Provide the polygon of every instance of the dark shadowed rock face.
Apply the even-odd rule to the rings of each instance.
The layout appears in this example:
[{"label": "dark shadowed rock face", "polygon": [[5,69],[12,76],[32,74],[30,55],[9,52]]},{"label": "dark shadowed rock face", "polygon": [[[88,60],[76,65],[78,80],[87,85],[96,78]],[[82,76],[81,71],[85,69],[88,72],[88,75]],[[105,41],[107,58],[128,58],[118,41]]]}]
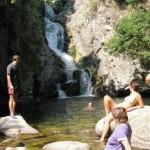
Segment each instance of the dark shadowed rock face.
[{"label": "dark shadowed rock face", "polygon": [[[150,118],[150,106],[146,106],[143,108],[134,110],[130,112],[128,112],[129,124],[131,125],[132,131],[131,145],[133,148],[144,149],[150,150]],[[105,118],[102,118],[96,125],[95,130],[97,135],[101,136],[102,134],[103,129],[105,120]],[[113,131],[115,127],[114,121],[111,125],[111,130]]]},{"label": "dark shadowed rock face", "polygon": [[[30,0],[25,3],[18,1],[11,5],[9,0],[8,2],[1,1],[0,8],[1,12],[0,17],[1,20],[0,25],[0,40],[0,81],[0,96],[2,95],[7,96],[6,71],[6,67],[11,61],[11,56],[18,53],[21,57],[22,63],[20,67],[21,68],[19,73],[20,79],[20,95],[32,95],[49,94],[49,96],[57,96],[56,88],[52,85],[65,80],[66,76],[63,71],[64,65],[62,61],[48,48],[45,38],[43,35],[43,20],[41,15],[43,10],[41,1]],[[28,6],[33,6],[32,8],[30,7],[27,9]]]},{"label": "dark shadowed rock face", "polygon": [[80,91],[80,83],[76,81],[75,82],[67,83],[62,84],[61,86],[62,90],[66,93],[67,96],[76,96],[81,94]]}]

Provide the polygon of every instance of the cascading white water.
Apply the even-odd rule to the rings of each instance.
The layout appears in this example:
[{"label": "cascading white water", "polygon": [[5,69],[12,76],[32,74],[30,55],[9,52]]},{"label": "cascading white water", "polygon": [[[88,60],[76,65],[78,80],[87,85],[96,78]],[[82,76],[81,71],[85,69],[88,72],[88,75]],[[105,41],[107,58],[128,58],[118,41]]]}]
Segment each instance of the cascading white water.
[{"label": "cascading white water", "polygon": [[[57,56],[59,56],[64,63],[65,64],[65,68],[67,76],[67,83],[72,82],[76,82],[73,79],[73,72],[77,69],[74,62],[73,58],[69,55],[67,53],[63,52],[64,46],[64,30],[62,26],[58,23],[54,22],[54,17],[55,15],[53,10],[49,5],[45,3],[45,14],[44,18],[45,32],[45,36],[47,40],[49,48],[54,51]],[[91,78],[88,77],[88,73],[82,73],[85,71],[81,71],[83,72],[81,73],[85,75],[81,75],[81,76],[81,80],[83,79],[84,80],[84,77],[82,77],[83,76],[87,76],[85,77],[87,82],[87,87],[88,88],[84,87],[84,90],[80,90],[82,93],[82,95],[86,95],[88,96],[92,92],[88,93],[90,88],[88,87],[92,85],[88,83],[92,81],[87,81],[87,80]],[[59,97],[64,97],[66,96],[65,91],[64,93],[61,89],[61,86],[59,84],[57,85],[58,89]],[[82,82],[80,82],[84,83],[84,81]],[[83,89],[82,85],[81,87]],[[83,84],[79,84],[81,85]]]},{"label": "cascading white water", "polygon": [[66,93],[62,90],[61,89],[60,84],[57,84],[58,91],[59,97],[63,98],[67,98],[67,97]]},{"label": "cascading white water", "polygon": [[66,53],[63,52],[64,44],[64,30],[62,26],[58,23],[53,22],[52,23],[51,18],[54,13],[52,10],[52,9],[49,5],[45,4],[45,14],[46,14],[44,19],[45,25],[45,35],[48,42],[48,44],[49,48],[53,50],[62,60],[65,64],[66,65],[66,69],[70,69],[75,70],[76,68],[74,61],[72,57]]},{"label": "cascading white water", "polygon": [[91,79],[91,75],[90,75],[86,72],[83,70],[81,72],[80,86],[80,88],[81,86],[80,91],[82,94],[81,96],[88,96],[86,95],[90,96],[93,96],[92,92],[93,90]]},{"label": "cascading white water", "polygon": [[71,82],[75,82],[75,80],[73,78],[73,74],[75,70],[69,69],[66,70],[66,71],[68,75],[67,76],[67,83]]}]

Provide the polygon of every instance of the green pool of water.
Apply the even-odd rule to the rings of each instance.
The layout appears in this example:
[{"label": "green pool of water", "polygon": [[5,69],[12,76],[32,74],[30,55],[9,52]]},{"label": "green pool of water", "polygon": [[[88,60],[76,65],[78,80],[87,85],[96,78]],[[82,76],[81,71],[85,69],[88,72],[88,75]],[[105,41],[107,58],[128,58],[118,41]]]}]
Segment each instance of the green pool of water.
[{"label": "green pool of water", "polygon": [[[85,142],[91,145],[92,150],[101,150],[103,146],[99,143],[94,142],[97,138],[95,132],[95,126],[98,120],[104,116],[103,100],[99,98],[85,97],[75,97],[77,98],[59,99],[48,99],[44,101],[40,102],[33,103],[25,101],[19,102],[18,107],[17,105],[18,110],[29,124],[38,130],[41,134],[37,136],[20,136],[9,140],[4,143],[1,143],[1,146],[4,147],[20,145],[25,145],[28,149],[29,150],[42,150],[42,147],[46,144],[51,142],[60,141],[73,140],[78,141]],[[85,109],[90,101],[95,109],[92,111],[86,111]],[[2,136],[0,139],[2,141],[7,138]],[[122,100],[123,99],[118,99],[118,101]]]}]

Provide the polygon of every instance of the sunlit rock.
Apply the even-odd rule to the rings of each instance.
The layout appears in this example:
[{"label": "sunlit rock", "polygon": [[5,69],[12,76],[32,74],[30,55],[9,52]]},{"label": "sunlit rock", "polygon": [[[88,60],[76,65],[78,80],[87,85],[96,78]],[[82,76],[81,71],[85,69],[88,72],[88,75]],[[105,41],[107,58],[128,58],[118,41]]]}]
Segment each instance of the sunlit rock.
[{"label": "sunlit rock", "polygon": [[[109,42],[115,34],[115,26],[120,20],[120,19],[125,17],[128,13],[128,9],[123,9],[113,0],[94,0],[96,1],[88,0],[76,0],[72,2],[74,7],[74,9],[67,7],[68,11],[65,8],[64,13],[59,14],[61,15],[60,19],[65,20],[64,24],[66,25],[66,29],[71,38],[69,45],[69,50],[73,52],[73,46],[75,46],[75,50],[76,54],[75,57],[75,61],[80,64],[89,68],[92,73],[92,80],[94,89],[94,93],[98,95],[104,95],[108,91],[116,95],[127,95],[124,91],[124,87],[130,82],[131,78],[135,77],[139,79],[142,86],[142,92],[146,90],[150,92],[150,90],[145,87],[144,77],[147,71],[140,63],[139,59],[132,59],[127,55],[112,55],[109,51],[108,44]],[[110,85],[105,85],[110,79],[113,81]],[[69,12],[67,22],[66,21],[66,12]],[[93,58],[90,61],[89,57]],[[71,10],[74,12],[70,13],[70,11]],[[67,4],[71,7],[72,5]],[[95,60],[97,62],[95,65]]]},{"label": "sunlit rock", "polygon": [[86,143],[82,143],[77,141],[58,141],[60,142],[56,142],[48,144],[43,147],[44,150],[90,150],[90,146]]},{"label": "sunlit rock", "polygon": [[[132,130],[132,134],[131,143],[132,147],[140,149],[145,149],[150,150],[150,118],[150,106],[146,106],[143,108],[134,110],[130,112],[128,112],[129,123],[131,126]],[[100,136],[102,135],[103,127],[104,129],[105,118],[103,118],[97,122],[95,129],[96,133],[96,134]],[[112,131],[115,127],[114,123],[112,123],[111,125],[111,129]]]},{"label": "sunlit rock", "polygon": [[37,134],[38,132],[37,130],[32,127],[26,122],[22,116],[18,115],[17,114],[16,119],[12,118],[11,116],[1,117],[0,120],[0,132],[7,136],[15,136],[21,134]]}]

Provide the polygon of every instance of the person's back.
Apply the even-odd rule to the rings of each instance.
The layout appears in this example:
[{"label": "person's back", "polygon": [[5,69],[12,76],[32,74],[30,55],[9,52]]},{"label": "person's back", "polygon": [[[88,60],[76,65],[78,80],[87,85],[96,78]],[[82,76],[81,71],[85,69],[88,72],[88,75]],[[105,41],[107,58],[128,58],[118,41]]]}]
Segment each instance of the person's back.
[{"label": "person's back", "polygon": [[125,149],[121,142],[123,139],[129,139],[129,143],[131,139],[131,135],[132,131],[130,125],[126,123],[122,123],[118,125],[117,124],[116,128],[108,140],[107,144],[105,148],[105,150],[125,150]]},{"label": "person's back", "polygon": [[7,67],[7,74],[9,74],[11,78],[11,81],[15,89],[16,87],[17,89],[18,84],[17,77],[18,72],[17,69],[17,65],[13,63],[10,63]]},{"label": "person's back", "polygon": [[110,137],[109,137],[108,141],[104,150],[131,150],[131,146],[130,145],[131,141],[131,137],[132,131],[130,126],[127,122],[128,120],[127,113],[125,109],[121,107],[118,107],[114,109],[112,113],[113,116],[117,125],[114,131]]}]

